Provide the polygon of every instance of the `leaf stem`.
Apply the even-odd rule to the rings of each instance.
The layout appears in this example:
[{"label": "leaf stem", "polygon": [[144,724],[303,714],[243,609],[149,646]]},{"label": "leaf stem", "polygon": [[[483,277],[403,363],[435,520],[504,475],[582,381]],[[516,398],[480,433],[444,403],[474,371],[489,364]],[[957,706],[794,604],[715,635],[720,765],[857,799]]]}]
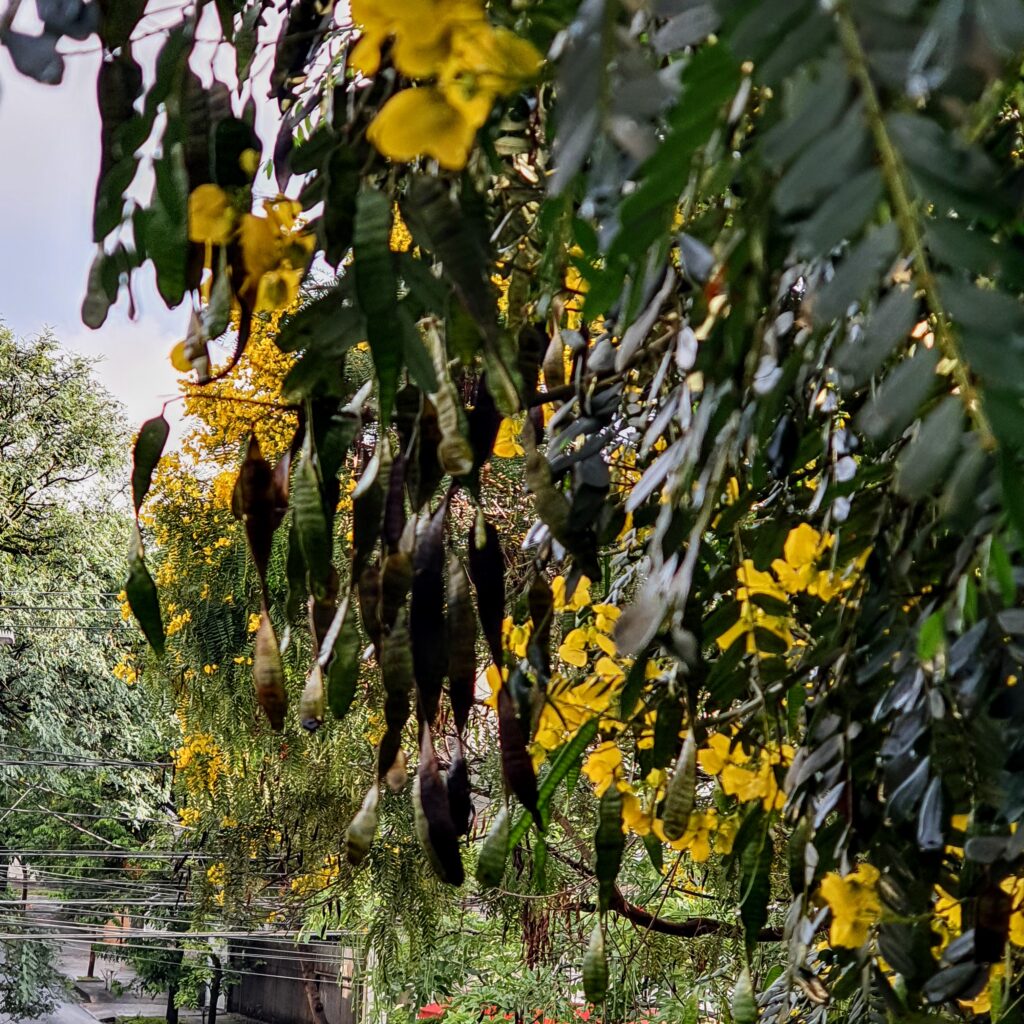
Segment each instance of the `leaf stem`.
[{"label": "leaf stem", "polygon": [[995,449],[995,440],[959,347],[956,335],[942,304],[934,274],[930,266],[915,212],[914,204],[908,192],[903,163],[888,133],[878,94],[871,76],[868,60],[848,5],[841,2],[836,11],[839,38],[850,65],[851,71],[864,101],[866,118],[878,151],[883,176],[894,210],[894,214],[904,247],[909,251],[919,284],[924,294],[927,307],[935,320],[934,333],[941,354],[952,365],[952,375],[963,403],[985,450]]}]

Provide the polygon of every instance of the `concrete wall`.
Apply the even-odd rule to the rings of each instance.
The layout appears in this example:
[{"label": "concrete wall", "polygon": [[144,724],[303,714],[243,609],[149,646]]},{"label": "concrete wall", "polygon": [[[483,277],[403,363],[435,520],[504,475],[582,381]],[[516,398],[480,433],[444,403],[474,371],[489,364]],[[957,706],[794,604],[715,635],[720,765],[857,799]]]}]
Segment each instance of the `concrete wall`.
[{"label": "concrete wall", "polygon": [[[238,983],[227,988],[227,1010],[270,1024],[314,1024],[303,985],[301,963],[296,957],[294,944],[277,940],[248,939],[230,944],[229,952],[234,954],[233,967],[243,972]],[[357,1024],[359,1014],[354,1009],[352,982],[353,966],[351,951],[343,949],[337,942],[313,942],[302,948],[304,958],[315,952],[314,970],[321,998],[329,1024]]]}]

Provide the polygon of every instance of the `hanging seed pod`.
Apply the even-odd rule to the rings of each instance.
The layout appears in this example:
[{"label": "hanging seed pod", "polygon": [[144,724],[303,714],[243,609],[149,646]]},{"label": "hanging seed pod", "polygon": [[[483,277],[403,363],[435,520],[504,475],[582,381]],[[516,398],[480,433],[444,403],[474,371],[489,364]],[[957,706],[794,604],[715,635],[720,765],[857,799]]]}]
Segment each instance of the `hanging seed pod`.
[{"label": "hanging seed pod", "polygon": [[367,855],[375,835],[378,821],[377,809],[379,797],[379,787],[375,783],[367,793],[359,810],[350,823],[345,835],[347,860],[354,866],[358,866]]},{"label": "hanging seed pod", "polygon": [[452,820],[457,834],[461,836],[468,835],[472,824],[473,810],[468,770],[461,743],[456,737],[457,751],[446,774],[448,797]]},{"label": "hanging seed pod", "polygon": [[457,731],[461,734],[465,729],[474,700],[476,675],[476,641],[477,623],[470,596],[469,581],[458,557],[453,553],[449,558],[447,600],[448,654],[448,672],[451,703]]},{"label": "hanging seed pod", "polygon": [[339,611],[343,618],[329,656],[327,674],[327,701],[333,715],[340,720],[346,715],[354,699],[358,682],[360,641],[355,609],[349,597],[343,610]]},{"label": "hanging seed pod", "polygon": [[609,974],[602,926],[599,922],[593,929],[584,958],[582,973],[585,998],[591,1003],[597,1005],[604,1003],[607,993]]},{"label": "hanging seed pod", "polygon": [[461,431],[460,416],[461,406],[448,371],[447,354],[436,321],[429,320],[424,331],[424,341],[432,360],[438,382],[438,390],[430,396],[437,413],[437,421],[441,439],[437,448],[438,459],[444,472],[454,477],[466,475],[472,471],[474,461],[472,447]]},{"label": "hanging seed pod", "polygon": [[401,792],[408,783],[408,760],[404,750],[399,749],[391,766],[385,774],[385,780],[390,790],[396,794]]},{"label": "hanging seed pod", "polygon": [[403,551],[394,551],[385,556],[381,577],[380,623],[385,632],[391,628],[410,591],[413,577],[413,565],[411,556]]},{"label": "hanging seed pod", "polygon": [[265,603],[268,599],[266,577],[274,531],[281,520],[277,506],[272,469],[262,454],[258,441],[254,434],[250,439],[248,450],[239,472],[232,495],[232,510],[235,517],[243,522],[249,549],[257,570]]},{"label": "hanging seed pod", "polygon": [[523,403],[528,406],[537,393],[538,377],[548,344],[548,339],[543,323],[525,324],[520,330],[518,337],[518,368],[523,386]]},{"label": "hanging seed pod", "polygon": [[538,793],[536,776],[523,731],[512,700],[507,687],[503,685],[498,694],[499,741],[501,749],[503,772],[507,784],[539,826]]},{"label": "hanging seed pod", "polygon": [[304,729],[314,733],[322,724],[324,716],[325,694],[322,671],[319,662],[315,661],[308,675],[300,698],[299,711],[300,723]]},{"label": "hanging seed pod", "polygon": [[326,578],[321,585],[319,597],[311,595],[308,602],[310,628],[317,650],[321,650],[327,634],[337,612],[337,605],[339,581],[338,575],[333,565],[329,565]]},{"label": "hanging seed pod", "polygon": [[477,383],[474,405],[467,415],[469,441],[473,452],[474,468],[478,470],[490,457],[501,425],[502,419],[487,384],[486,374],[482,374]]},{"label": "hanging seed pod", "polygon": [[402,733],[409,716],[410,706],[409,695],[413,685],[412,664],[409,636],[404,615],[400,615],[390,633],[384,638],[381,659],[381,675],[386,695],[384,709],[386,730],[378,752],[378,775],[384,777],[397,759],[401,746]]},{"label": "hanging seed pod", "polygon": [[544,353],[542,366],[546,389],[550,390],[564,386],[565,382],[564,343],[557,325]]},{"label": "hanging seed pod", "polygon": [[501,884],[507,860],[510,829],[508,807],[503,806],[496,817],[481,847],[478,857],[476,872],[477,880],[483,888],[492,888]]},{"label": "hanging seed pod", "polygon": [[381,617],[382,585],[380,570],[375,566],[368,566],[359,577],[357,591],[360,615],[364,630],[372,642],[379,662],[381,655],[382,631]]},{"label": "hanging seed pod", "polygon": [[443,479],[445,472],[439,460],[438,448],[443,438],[439,426],[436,408],[428,398],[424,395],[418,423],[419,435],[417,450],[418,484],[416,490],[416,504],[417,510],[428,502]]},{"label": "hanging seed pod", "polygon": [[667,785],[663,813],[663,827],[666,838],[672,841],[679,840],[686,831],[695,800],[697,747],[692,727],[687,733],[676,767]]},{"label": "hanging seed pod", "polygon": [[311,432],[307,430],[292,489],[291,503],[295,526],[312,595],[318,601],[326,600],[332,559],[332,540],[321,492],[322,487],[316,453],[313,445]]},{"label": "hanging seed pod", "polygon": [[478,512],[475,527],[471,530],[468,542],[469,564],[469,574],[477,594],[477,605],[480,622],[494,662],[500,668],[503,662],[502,645],[502,628],[505,606],[505,561],[498,533],[494,525],[484,519],[482,512]]},{"label": "hanging seed pod", "polygon": [[261,611],[260,622],[255,641],[253,673],[257,699],[275,732],[283,729],[287,703],[287,697],[284,685],[284,670],[275,634],[268,614],[265,608]]},{"label": "hanging seed pod", "polygon": [[613,780],[600,798],[598,824],[595,836],[595,872],[598,882],[599,907],[603,914],[609,909],[624,850],[625,839],[622,827],[622,795]]},{"label": "hanging seed pod", "polygon": [[445,644],[445,634],[443,562],[444,525],[448,505],[444,500],[417,541],[413,562],[414,570],[411,588],[410,615],[409,619],[413,662],[413,672],[417,690],[417,709],[420,722],[429,725],[436,717],[448,659]]},{"label": "hanging seed pod", "polygon": [[744,966],[736,983],[731,998],[731,1015],[735,1024],[754,1024],[758,1017],[758,1012],[753,989],[749,966]]},{"label": "hanging seed pod", "polygon": [[563,492],[554,484],[550,465],[536,445],[535,432],[532,422],[527,421],[522,432],[523,443],[526,454],[525,463],[525,481],[528,489],[534,496],[536,513],[539,519],[547,526],[555,540],[567,547],[571,508]]},{"label": "hanging seed pod", "polygon": [[535,670],[545,678],[550,676],[551,656],[550,658],[551,628],[554,612],[553,592],[546,579],[538,573],[531,583],[528,593],[528,606],[532,627],[528,650],[528,656]]},{"label": "hanging seed pod", "polygon": [[384,492],[380,482],[379,460],[375,458],[367,467],[352,497],[352,530],[353,534],[352,571],[352,579],[358,580],[368,566],[377,543],[381,528],[384,500]]},{"label": "hanging seed pod", "polygon": [[406,461],[404,455],[399,454],[393,458],[388,476],[387,493],[383,513],[382,537],[386,551],[391,553],[396,551],[406,522],[404,493]]},{"label": "hanging seed pod", "polygon": [[439,769],[429,732],[424,728],[421,740],[420,761],[413,793],[417,832],[431,866],[442,881],[455,886],[461,885],[464,880],[464,870],[458,844],[458,838],[452,819],[447,790]]}]

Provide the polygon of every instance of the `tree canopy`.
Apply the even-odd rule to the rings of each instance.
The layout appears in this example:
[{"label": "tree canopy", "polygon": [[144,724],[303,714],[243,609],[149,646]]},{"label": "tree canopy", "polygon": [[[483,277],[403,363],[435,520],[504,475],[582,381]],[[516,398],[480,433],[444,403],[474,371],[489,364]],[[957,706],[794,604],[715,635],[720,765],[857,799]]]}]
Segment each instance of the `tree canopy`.
[{"label": "tree canopy", "polygon": [[[162,299],[182,310],[184,339],[170,355],[182,372],[192,431],[180,451],[165,453],[168,421],[155,415],[135,441],[132,489],[136,518],[125,596],[154,653],[149,677],[177,706],[180,815],[220,859],[199,884],[225,915],[363,934],[378,992],[482,998],[469,973],[440,976],[496,922],[518,922],[521,988],[485,999],[530,1014],[543,987],[627,1020],[675,998],[681,1017],[711,1011],[734,1021],[976,1015],[1019,1018],[1024,939],[1021,815],[1024,333],[1020,118],[1024,7],[1016,0],[771,0],[388,0],[195,3],[164,36],[152,68],[134,56],[145,3],[37,2],[42,32],[33,36],[10,4],[0,35],[18,69],[44,82],[60,82],[63,39],[98,38],[102,157],[93,220],[96,251],[82,318],[97,328],[143,264],[152,264]],[[214,67],[199,66],[200,25],[220,42]],[[275,139],[255,131],[268,101],[280,115]],[[267,97],[252,69],[265,51],[272,63]],[[153,178],[149,199],[136,199],[139,174]]]}]

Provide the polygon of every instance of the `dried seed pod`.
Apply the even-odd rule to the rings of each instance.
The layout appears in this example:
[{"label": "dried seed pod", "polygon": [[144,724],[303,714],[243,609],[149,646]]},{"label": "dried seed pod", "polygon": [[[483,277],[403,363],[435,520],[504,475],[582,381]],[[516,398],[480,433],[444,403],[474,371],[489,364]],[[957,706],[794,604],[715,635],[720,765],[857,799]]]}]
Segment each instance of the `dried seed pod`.
[{"label": "dried seed pod", "polygon": [[322,725],[324,716],[325,694],[322,671],[318,661],[314,661],[313,665],[308,675],[300,698],[299,711],[300,724],[308,731],[314,732]]},{"label": "dried seed pod", "polygon": [[499,741],[501,749],[503,771],[506,782],[511,790],[533,817],[539,826],[538,795],[536,775],[519,719],[507,687],[503,685],[498,694]]},{"label": "dried seed pod", "polygon": [[424,334],[424,342],[430,354],[438,381],[438,390],[430,396],[437,413],[437,422],[441,437],[437,450],[439,460],[444,471],[454,477],[466,475],[472,471],[474,462],[473,449],[461,430],[460,417],[461,407],[449,374],[444,343],[435,321],[429,321]]},{"label": "dried seed pod", "polygon": [[429,725],[436,718],[448,658],[445,643],[443,559],[444,526],[448,503],[444,500],[417,541],[413,562],[414,570],[411,588],[410,614],[409,618],[414,675],[417,691],[417,709],[420,721]]},{"label": "dried seed pod", "polygon": [[381,577],[380,623],[385,632],[391,628],[410,591],[413,577],[413,565],[411,555],[403,551],[394,551],[385,556]]},{"label": "dried seed pod", "polygon": [[501,425],[502,419],[487,384],[486,373],[478,379],[473,407],[467,415],[469,441],[473,452],[474,468],[479,469],[490,457]]},{"label": "dried seed pod", "polygon": [[346,852],[349,863],[357,867],[367,855],[375,835],[378,820],[377,811],[379,796],[379,786],[375,783],[367,793],[359,810],[350,823],[346,832]]},{"label": "dried seed pod", "polygon": [[474,700],[476,673],[476,643],[477,621],[471,601],[468,578],[457,556],[453,554],[449,558],[447,600],[448,654],[448,669],[450,696],[457,731],[461,734],[465,729]]},{"label": "dried seed pod", "polygon": [[381,656],[382,634],[381,613],[382,591],[381,571],[375,566],[369,566],[359,575],[357,591],[360,615],[364,630],[372,642],[379,661]]},{"label": "dried seed pod", "polygon": [[390,790],[394,793],[400,793],[408,783],[408,760],[404,750],[399,749],[390,767],[385,774],[385,780]]},{"label": "dried seed pod", "polygon": [[502,645],[502,626],[505,608],[505,561],[498,533],[494,525],[484,519],[482,513],[478,513],[476,524],[470,533],[468,544],[469,554],[469,574],[476,590],[479,619],[494,662],[500,668],[503,662]]},{"label": "dried seed pod", "polygon": [[675,841],[681,838],[687,828],[695,799],[697,747],[692,727],[688,731],[674,771],[667,785],[663,813],[663,825],[665,837],[671,841]]},{"label": "dried seed pod", "polygon": [[265,607],[261,612],[260,622],[255,641],[253,672],[257,700],[264,711],[274,730],[279,731],[283,729],[287,703],[287,697],[284,685],[284,670],[276,637],[268,614]]},{"label": "dried seed pod", "polygon": [[409,716],[410,708],[409,695],[413,685],[412,660],[408,630],[403,613],[398,617],[392,630],[384,639],[381,660],[381,675],[386,695],[384,707],[386,730],[378,752],[378,775],[385,776],[400,752],[402,733]]},{"label": "dried seed pod", "polygon": [[456,739],[457,751],[446,773],[447,790],[452,820],[457,834],[461,836],[468,835],[472,824],[473,812],[469,775],[461,743]]},{"label": "dried seed pod", "polygon": [[452,818],[446,785],[441,775],[429,732],[424,728],[421,740],[420,761],[413,792],[414,813],[418,835],[432,868],[441,880],[456,887],[464,882],[464,870],[458,844],[458,838]]},{"label": "dried seed pod", "polygon": [[279,487],[275,487],[273,470],[263,456],[257,439],[254,434],[250,439],[248,450],[239,472],[232,495],[232,510],[235,517],[243,522],[250,552],[257,569],[265,604],[268,598],[266,576],[274,532],[284,516],[278,505]]},{"label": "dried seed pod", "polygon": [[386,501],[384,507],[382,537],[387,552],[396,552],[406,521],[404,493],[406,461],[402,454],[398,454],[393,459],[388,477]]},{"label": "dried seed pod", "polygon": [[535,669],[545,677],[550,676],[551,664],[550,654],[551,628],[554,612],[554,606],[552,589],[545,578],[538,573],[531,583],[528,593],[528,606],[532,626],[528,652],[528,656]]},{"label": "dried seed pod", "polygon": [[476,875],[478,881],[483,888],[492,888],[498,886],[503,877],[507,860],[510,829],[508,807],[503,806],[496,817],[481,847],[478,857]]}]

